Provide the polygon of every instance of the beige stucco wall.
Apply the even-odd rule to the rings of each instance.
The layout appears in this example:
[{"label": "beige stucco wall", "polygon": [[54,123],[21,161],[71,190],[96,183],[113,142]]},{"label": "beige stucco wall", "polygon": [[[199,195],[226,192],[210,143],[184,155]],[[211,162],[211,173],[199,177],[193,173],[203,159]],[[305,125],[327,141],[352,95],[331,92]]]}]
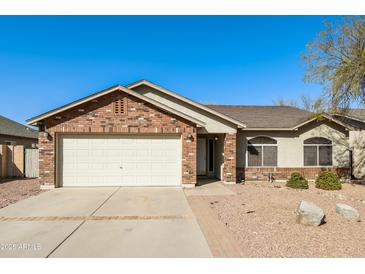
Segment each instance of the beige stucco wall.
[{"label": "beige stucco wall", "polygon": [[217,178],[223,180],[223,176],[224,158],[224,145],[223,143],[224,139],[224,135],[218,135],[218,139],[215,143],[215,174]]},{"label": "beige stucco wall", "polygon": [[350,131],[349,135],[350,145],[351,148],[353,152],[353,174],[355,178],[360,179],[365,179],[365,130],[360,130],[362,131]]},{"label": "beige stucco wall", "polygon": [[303,167],[303,141],[308,138],[315,137],[323,137],[332,140],[333,146],[333,165],[337,167],[349,167],[349,154],[348,149],[349,145],[348,138],[348,132],[341,127],[334,123],[321,121],[323,122],[314,122],[296,131],[245,131],[239,130],[237,141],[237,167],[245,167],[246,163],[246,145],[248,139],[258,136],[267,136],[277,140],[278,150],[278,167]]},{"label": "beige stucco wall", "polygon": [[170,107],[186,114],[193,117],[206,123],[206,126],[203,128],[198,128],[198,133],[236,133],[236,125],[224,120],[203,110],[197,108],[170,96],[163,93],[146,85],[142,85],[132,89],[141,94],[157,101]]}]

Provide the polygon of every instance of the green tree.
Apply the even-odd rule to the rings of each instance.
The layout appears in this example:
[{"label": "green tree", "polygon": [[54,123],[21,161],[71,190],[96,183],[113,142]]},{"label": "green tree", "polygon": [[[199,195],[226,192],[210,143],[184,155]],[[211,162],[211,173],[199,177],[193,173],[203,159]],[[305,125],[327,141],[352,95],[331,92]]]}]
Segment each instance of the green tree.
[{"label": "green tree", "polygon": [[334,111],[345,110],[352,106],[356,105],[362,107],[365,105],[365,17],[362,16],[344,17],[341,23],[335,24],[329,22],[325,22],[326,29],[318,34],[316,38],[311,42],[307,44],[307,50],[303,55],[306,65],[306,70],[305,81],[318,83],[324,86],[324,91],[321,104],[326,105],[329,111]]}]

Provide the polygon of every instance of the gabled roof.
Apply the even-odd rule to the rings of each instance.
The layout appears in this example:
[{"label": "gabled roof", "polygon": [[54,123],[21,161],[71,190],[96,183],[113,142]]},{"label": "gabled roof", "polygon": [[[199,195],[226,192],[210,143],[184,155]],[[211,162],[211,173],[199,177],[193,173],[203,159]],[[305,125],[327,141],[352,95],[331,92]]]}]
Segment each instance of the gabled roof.
[{"label": "gabled roof", "polygon": [[154,100],[140,94],[134,91],[124,87],[120,85],[116,85],[98,92],[91,95],[75,101],[60,107],[37,116],[27,120],[27,123],[31,125],[36,125],[36,123],[49,117],[69,109],[75,107],[92,100],[97,98],[119,90],[135,97],[153,105],[160,109],[178,116],[192,122],[198,126],[205,126],[204,122],[194,118],[181,112],[171,108]]},{"label": "gabled roof", "polygon": [[[312,117],[312,113],[295,107],[287,106],[257,106],[235,105],[206,105],[209,107],[230,116],[245,122],[247,126],[246,130],[264,130],[287,131],[296,130],[301,127],[318,119]],[[323,117],[348,129],[353,129],[352,126],[339,120],[332,116],[327,114],[322,114]]]},{"label": "gabled roof", "polygon": [[37,139],[38,137],[38,132],[34,130],[17,122],[0,115],[0,134],[2,135],[17,136],[15,137],[32,138]]},{"label": "gabled roof", "polygon": [[150,87],[170,96],[186,103],[195,107],[199,109],[201,109],[220,118],[236,125],[240,128],[245,128],[246,124],[240,120],[236,119],[233,117],[229,116],[224,113],[216,111],[216,110],[204,105],[194,101],[174,92],[155,84],[147,80],[144,80],[144,79],[127,85],[126,87],[130,89],[132,89],[142,85],[145,85]]},{"label": "gabled roof", "polygon": [[[322,112],[321,117],[333,122],[349,130],[353,130],[354,128],[353,126],[338,119],[333,116],[330,115]],[[316,117],[314,117],[294,127],[294,129],[298,129],[298,128],[307,124],[314,121],[318,120],[318,118]]]}]

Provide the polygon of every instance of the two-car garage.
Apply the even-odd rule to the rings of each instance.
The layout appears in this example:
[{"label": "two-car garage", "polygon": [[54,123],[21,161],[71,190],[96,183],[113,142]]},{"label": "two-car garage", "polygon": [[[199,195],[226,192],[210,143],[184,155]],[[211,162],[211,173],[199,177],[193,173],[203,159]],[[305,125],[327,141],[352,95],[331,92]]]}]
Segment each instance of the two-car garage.
[{"label": "two-car garage", "polygon": [[181,172],[182,166],[181,162],[182,146],[180,135],[103,135],[91,134],[89,135],[60,135],[58,139],[58,154],[57,168],[58,178],[58,186],[70,187],[89,186],[177,186],[181,185]]}]

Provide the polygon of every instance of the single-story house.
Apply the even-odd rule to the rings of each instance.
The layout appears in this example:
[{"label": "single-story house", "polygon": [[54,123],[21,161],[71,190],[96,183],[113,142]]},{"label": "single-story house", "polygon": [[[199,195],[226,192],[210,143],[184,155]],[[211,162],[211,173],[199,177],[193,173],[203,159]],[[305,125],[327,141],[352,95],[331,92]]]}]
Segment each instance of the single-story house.
[{"label": "single-story house", "polygon": [[117,85],[27,120],[28,124],[39,127],[40,178],[45,187],[100,186],[173,186],[194,187],[199,178],[214,177],[228,183],[235,183],[242,180],[262,179],[266,180],[269,173],[273,174],[275,179],[285,179],[294,171],[299,171],[312,180],[321,170],[333,170],[346,177],[350,175],[349,131],[354,130],[353,126],[332,115],[325,115],[319,120],[312,117],[311,113],[294,107],[278,106],[244,106],[206,105],[198,103],[146,80],[142,80],[125,86]]},{"label": "single-story house", "polygon": [[38,143],[38,132],[31,128],[21,124],[17,122],[0,115],[0,145],[22,145],[26,148],[35,148]]}]

